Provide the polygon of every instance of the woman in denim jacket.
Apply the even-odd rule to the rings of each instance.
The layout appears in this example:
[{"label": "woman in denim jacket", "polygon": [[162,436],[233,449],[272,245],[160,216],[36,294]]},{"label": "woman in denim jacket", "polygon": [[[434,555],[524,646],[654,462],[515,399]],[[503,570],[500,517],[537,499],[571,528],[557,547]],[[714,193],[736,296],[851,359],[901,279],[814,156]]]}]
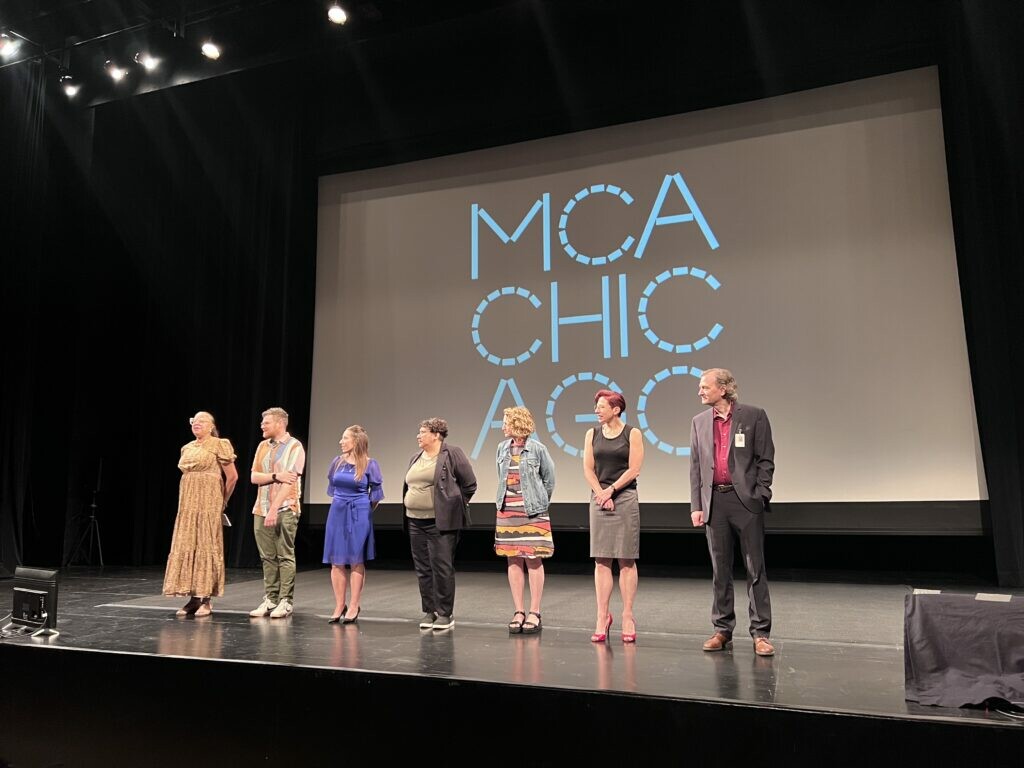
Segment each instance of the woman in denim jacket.
[{"label": "woman in denim jacket", "polygon": [[[534,634],[541,630],[541,603],[544,581],[543,560],[554,553],[551,525],[548,510],[555,483],[554,466],[546,446],[529,436],[536,430],[534,420],[529,410],[521,406],[504,409],[503,431],[507,438],[498,445],[496,456],[498,479],[496,503],[497,510],[495,553],[508,558],[508,575],[515,611],[513,619],[508,625],[510,633]],[[524,595],[525,573],[529,577],[531,611],[524,613]]]}]

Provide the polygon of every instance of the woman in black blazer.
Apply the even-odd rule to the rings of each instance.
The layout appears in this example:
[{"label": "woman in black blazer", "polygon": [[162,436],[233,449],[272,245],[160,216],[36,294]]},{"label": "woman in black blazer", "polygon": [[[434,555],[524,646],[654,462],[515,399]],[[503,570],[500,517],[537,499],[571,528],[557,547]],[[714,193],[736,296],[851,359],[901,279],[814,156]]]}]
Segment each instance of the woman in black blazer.
[{"label": "woman in black blazer", "polygon": [[476,478],[468,458],[461,448],[447,444],[448,426],[444,419],[432,418],[422,421],[416,437],[419,449],[410,460],[403,489],[404,524],[409,534],[411,552],[419,584],[423,614],[419,627],[425,630],[450,630],[454,625],[453,613],[455,592],[454,554],[462,528],[469,525],[469,502],[477,488]]}]

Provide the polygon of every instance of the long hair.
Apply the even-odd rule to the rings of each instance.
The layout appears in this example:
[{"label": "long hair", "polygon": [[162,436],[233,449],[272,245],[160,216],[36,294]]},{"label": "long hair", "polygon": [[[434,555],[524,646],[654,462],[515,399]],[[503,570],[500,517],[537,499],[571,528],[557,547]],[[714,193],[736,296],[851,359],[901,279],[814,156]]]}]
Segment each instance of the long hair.
[{"label": "long hair", "polygon": [[[357,481],[361,479],[365,473],[369,462],[368,447],[368,437],[366,431],[359,425],[351,425],[343,431],[349,432],[353,440],[353,447],[348,457],[349,462],[355,466],[355,477]],[[343,460],[340,454],[331,471],[332,476]]]}]

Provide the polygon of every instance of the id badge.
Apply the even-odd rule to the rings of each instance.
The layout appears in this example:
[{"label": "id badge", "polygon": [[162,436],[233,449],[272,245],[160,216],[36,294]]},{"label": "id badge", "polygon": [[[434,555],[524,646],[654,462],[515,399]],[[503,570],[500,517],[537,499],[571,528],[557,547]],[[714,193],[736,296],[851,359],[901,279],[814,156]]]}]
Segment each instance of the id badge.
[{"label": "id badge", "polygon": [[745,448],[745,434],[742,432],[736,432],[734,439],[734,444],[736,448]]}]

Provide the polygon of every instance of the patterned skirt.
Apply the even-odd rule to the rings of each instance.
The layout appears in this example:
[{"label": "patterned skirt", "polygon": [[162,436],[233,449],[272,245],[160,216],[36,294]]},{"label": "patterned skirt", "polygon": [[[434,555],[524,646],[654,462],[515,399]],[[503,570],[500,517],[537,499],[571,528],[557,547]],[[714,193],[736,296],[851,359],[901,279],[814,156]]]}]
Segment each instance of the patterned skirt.
[{"label": "patterned skirt", "polygon": [[185,472],[180,481],[179,503],[170,552],[167,559],[163,589],[164,595],[187,595],[205,597],[219,597],[224,594],[225,568],[222,521],[223,497],[220,469],[214,465],[214,470]]},{"label": "patterned skirt", "polygon": [[550,557],[554,552],[554,548],[550,517],[547,512],[530,518],[522,508],[507,508],[498,511],[497,516],[495,536],[495,551],[498,556],[509,557],[522,557],[530,559]]}]

